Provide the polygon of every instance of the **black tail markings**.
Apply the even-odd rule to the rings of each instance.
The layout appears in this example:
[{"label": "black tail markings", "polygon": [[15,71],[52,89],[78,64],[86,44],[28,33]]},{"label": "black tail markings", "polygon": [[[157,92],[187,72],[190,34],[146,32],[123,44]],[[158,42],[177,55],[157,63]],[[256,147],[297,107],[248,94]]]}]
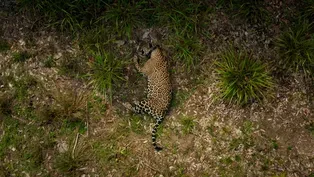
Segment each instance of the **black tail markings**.
[{"label": "black tail markings", "polygon": [[146,113],[152,116],[156,121],[156,122],[153,128],[152,133],[152,143],[156,151],[158,151],[162,150],[162,148],[158,146],[156,141],[157,137],[157,131],[159,126],[162,122],[163,120],[163,116],[161,115],[154,115],[154,111],[146,104],[145,105],[145,101],[141,101],[141,102],[135,104],[132,109],[133,109],[134,112],[139,113]]}]

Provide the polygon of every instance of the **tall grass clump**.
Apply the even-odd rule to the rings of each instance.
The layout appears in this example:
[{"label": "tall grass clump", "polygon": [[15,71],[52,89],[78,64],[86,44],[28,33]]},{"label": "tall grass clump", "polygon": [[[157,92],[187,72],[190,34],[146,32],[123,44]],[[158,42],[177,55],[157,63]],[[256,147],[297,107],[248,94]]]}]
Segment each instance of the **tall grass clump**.
[{"label": "tall grass clump", "polygon": [[7,41],[3,39],[0,38],[0,53],[3,52],[4,52],[10,49],[10,47]]},{"label": "tall grass clump", "polygon": [[173,49],[174,53],[174,57],[179,63],[183,63],[189,72],[198,64],[203,48],[204,48],[200,40],[200,36],[203,34],[206,34],[205,27],[209,18],[208,14],[212,9],[206,5],[205,1],[201,1],[179,0],[168,1],[164,0],[160,1],[155,0],[153,2],[155,9],[155,16],[156,24],[163,27],[168,29],[169,38],[166,42],[169,47]]},{"label": "tall grass clump", "polygon": [[221,91],[221,97],[226,100],[230,102],[234,102],[242,106],[247,104],[253,101],[260,100],[266,97],[267,93],[272,89],[274,84],[270,75],[267,70],[266,65],[248,55],[247,53],[243,52],[238,52],[233,48],[231,47],[226,50],[220,55],[220,60],[216,64],[216,71],[218,72],[219,80],[219,84]]},{"label": "tall grass clump", "polygon": [[154,1],[156,7],[155,11],[156,15],[156,20],[159,24],[163,26],[167,26],[176,32],[194,33],[193,34],[197,33],[199,23],[200,19],[205,15],[201,13],[203,12],[201,11],[206,11],[208,9],[203,9],[202,6],[201,2],[196,1],[184,0],[173,0],[171,1],[164,0],[160,1]]},{"label": "tall grass clump", "polygon": [[10,116],[12,114],[13,110],[13,96],[9,94],[0,94],[0,117]]},{"label": "tall grass clump", "polygon": [[192,34],[185,34],[179,33],[174,35],[170,36],[169,45],[169,47],[174,49],[173,50],[175,51],[174,58],[175,60],[180,62],[184,64],[188,71],[190,71],[197,65],[199,60],[201,56],[202,51],[204,47],[199,39]]},{"label": "tall grass clump", "polygon": [[243,0],[218,0],[217,2],[217,6],[220,7],[224,7],[228,9],[229,10],[231,10],[235,17],[239,17],[246,20],[248,23],[253,24],[259,24],[266,23],[270,21],[270,15],[266,8],[265,9],[264,0],[253,0],[249,1]]},{"label": "tall grass clump", "polygon": [[313,23],[304,22],[300,22],[296,25],[294,27],[290,28],[285,32],[279,36],[276,43],[279,51],[280,57],[279,64],[283,66],[283,68],[289,70],[298,71],[302,70],[306,74],[314,74],[314,35],[311,31],[313,28]]},{"label": "tall grass clump", "polygon": [[314,0],[305,0],[301,2],[303,3],[303,5],[301,11],[302,11],[302,15],[304,18],[309,20],[310,21],[314,19]]},{"label": "tall grass clump", "polygon": [[180,124],[181,122],[182,129],[184,134],[188,134],[192,133],[192,132],[195,127],[195,123],[193,119],[193,118],[188,117],[184,117],[182,118]]},{"label": "tall grass clump", "polygon": [[60,74],[78,78],[82,77],[86,72],[85,68],[87,67],[86,64],[85,57],[81,56],[75,56],[65,55],[65,56],[61,58],[58,66],[59,72]]},{"label": "tall grass clump", "polygon": [[85,173],[82,169],[87,166],[86,165],[90,158],[89,151],[87,144],[83,142],[78,142],[78,134],[76,138],[73,143],[71,141],[69,144],[69,148],[64,150],[64,152],[61,152],[57,155],[53,164],[53,168],[55,169],[62,174],[68,176],[80,176]]},{"label": "tall grass clump", "polygon": [[115,57],[115,55],[110,52],[99,52],[94,54],[93,55],[93,56],[89,64],[90,64],[90,73],[87,75],[89,76],[91,80],[91,84],[93,85],[95,89],[106,96],[111,102],[114,86],[114,84],[118,83],[119,81],[123,80],[123,67],[124,63],[120,59]]},{"label": "tall grass clump", "polygon": [[269,13],[264,6],[263,2],[265,1],[261,0],[254,0],[252,1],[242,1],[240,5],[237,7],[236,8],[238,9],[238,13],[235,15],[242,17],[242,18],[247,20],[249,23],[254,24],[258,24],[268,22],[270,17]]},{"label": "tall grass clump", "polygon": [[31,53],[30,55],[27,51],[23,51],[19,52],[14,52],[12,55],[13,61],[16,62],[24,62],[31,57]]},{"label": "tall grass clump", "polygon": [[108,28],[112,28],[112,31],[119,36],[126,36],[130,39],[132,35],[133,30],[137,27],[140,26],[145,26],[146,21],[145,18],[146,14],[149,13],[147,8],[146,7],[147,1],[143,0],[139,1],[132,1],[118,0],[113,3],[109,4],[108,2],[106,5],[106,10],[103,15],[98,18],[98,22],[104,24],[106,24]]},{"label": "tall grass clump", "polygon": [[84,120],[85,117],[83,116],[85,112],[86,106],[88,99],[88,94],[83,91],[76,89],[71,88],[73,89],[68,88],[64,89],[57,88],[52,94],[52,96],[55,100],[59,107],[56,107],[59,109],[53,110],[54,109],[46,110],[46,113],[51,113],[49,114],[45,114],[51,116],[54,114],[62,119],[69,119],[69,120],[73,119],[73,120],[77,119]]},{"label": "tall grass clump", "polygon": [[109,49],[111,48],[114,41],[116,40],[114,35],[110,35],[112,31],[106,27],[106,25],[102,24],[104,25],[95,26],[94,28],[87,30],[84,31],[81,35],[79,39],[80,39],[80,47],[81,47],[87,51],[92,51],[96,52],[103,49]]},{"label": "tall grass clump", "polygon": [[83,28],[88,27],[93,24],[105,9],[106,5],[105,1],[101,0],[90,0],[86,1],[78,0],[72,1],[74,0],[19,0],[18,5],[20,6],[21,10],[30,11],[34,12],[37,16],[41,16],[41,20],[45,25],[55,27],[63,31],[77,32]]}]

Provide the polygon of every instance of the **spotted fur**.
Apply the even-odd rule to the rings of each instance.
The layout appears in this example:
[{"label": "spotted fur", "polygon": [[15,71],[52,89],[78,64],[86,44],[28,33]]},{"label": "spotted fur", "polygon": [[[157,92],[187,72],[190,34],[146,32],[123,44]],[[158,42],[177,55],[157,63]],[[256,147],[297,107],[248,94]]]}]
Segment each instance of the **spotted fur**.
[{"label": "spotted fur", "polygon": [[143,67],[140,67],[137,60],[135,61],[135,65],[138,71],[142,73],[147,76],[148,82],[147,94],[147,98],[140,102],[136,103],[132,106],[132,110],[137,113],[145,113],[151,115],[156,121],[152,131],[152,141],[154,148],[158,151],[162,149],[157,145],[156,140],[156,135],[158,126],[162,123],[163,120],[171,99],[171,86],[169,74],[168,69],[168,64],[166,59],[163,55],[160,48],[156,47],[158,48],[153,49],[151,53],[150,58],[144,65]]}]

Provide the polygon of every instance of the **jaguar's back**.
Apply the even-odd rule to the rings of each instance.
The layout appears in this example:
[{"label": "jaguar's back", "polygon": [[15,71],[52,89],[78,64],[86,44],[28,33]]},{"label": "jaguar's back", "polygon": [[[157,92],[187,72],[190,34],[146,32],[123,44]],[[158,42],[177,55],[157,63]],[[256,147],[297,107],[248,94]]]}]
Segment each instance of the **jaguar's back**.
[{"label": "jaguar's back", "polygon": [[162,111],[166,111],[168,107],[171,97],[171,87],[169,74],[168,69],[168,63],[166,59],[162,54],[160,49],[158,48],[152,51],[150,61],[148,60],[145,64],[143,68],[143,73],[147,75],[148,79],[148,88],[147,101],[151,102],[151,107],[156,110]]}]

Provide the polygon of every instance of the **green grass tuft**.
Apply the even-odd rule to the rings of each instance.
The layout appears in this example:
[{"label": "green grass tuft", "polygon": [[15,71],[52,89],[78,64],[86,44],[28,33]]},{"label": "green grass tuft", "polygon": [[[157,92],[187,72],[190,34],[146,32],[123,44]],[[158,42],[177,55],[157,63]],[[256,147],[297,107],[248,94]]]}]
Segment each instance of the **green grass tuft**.
[{"label": "green grass tuft", "polygon": [[8,148],[16,148],[16,149],[21,147],[23,143],[23,138],[22,136],[18,136],[20,135],[18,131],[19,123],[17,120],[9,118],[10,119],[4,119],[2,123],[4,125],[4,131],[7,132],[11,132],[9,133],[2,134],[0,141],[0,158],[1,160],[4,156],[8,155],[10,149]]},{"label": "green grass tuft", "polygon": [[72,157],[70,152],[65,152],[67,153],[63,153],[58,156],[56,162],[55,166],[59,171],[64,172],[72,172],[76,170],[80,167],[82,166],[82,164],[84,161],[78,158],[74,157]]},{"label": "green grass tuft", "polygon": [[204,1],[175,0],[173,1],[154,1],[155,5],[155,14],[156,26],[168,27],[169,31],[169,37],[166,43],[174,51],[174,58],[180,63],[184,64],[188,71],[191,71],[198,64],[202,54],[204,47],[199,37],[201,35],[209,35],[206,28],[208,18],[210,17],[208,15],[212,8],[206,8],[208,7]]},{"label": "green grass tuft", "polygon": [[188,134],[192,133],[193,128],[194,130],[195,124],[195,123],[193,119],[189,117],[183,117],[181,120],[182,129],[184,134]]},{"label": "green grass tuft", "polygon": [[31,11],[42,17],[40,22],[42,22],[47,26],[55,27],[63,31],[75,32],[79,31],[83,28],[87,28],[91,26],[97,19],[101,13],[105,10],[106,6],[105,1],[99,0],[80,1],[64,0],[19,0],[18,4],[22,10]]},{"label": "green grass tuft", "polygon": [[238,12],[236,15],[236,16],[240,16],[241,18],[246,19],[249,23],[254,24],[259,24],[264,23],[269,21],[269,13],[264,6],[263,2],[265,1],[261,0],[254,0],[252,1],[245,1],[238,7]]},{"label": "green grass tuft", "polygon": [[105,14],[99,17],[98,22],[101,23],[107,24],[107,27],[112,27],[114,32],[119,36],[123,36],[125,35],[130,39],[132,35],[133,30],[140,25],[145,26],[145,16],[148,10],[145,6],[148,3],[144,0],[138,1],[129,1],[119,0],[111,4],[107,4]]},{"label": "green grass tuft", "polygon": [[190,71],[199,63],[199,61],[204,47],[198,38],[192,35],[188,34],[184,35],[185,34],[176,34],[172,36],[171,36],[169,40],[170,46],[175,52],[174,56],[175,60],[179,61],[179,63],[183,63],[189,72]]},{"label": "green grass tuft", "polygon": [[23,154],[21,158],[22,161],[27,162],[24,164],[28,166],[25,168],[32,169],[37,169],[41,167],[44,162],[44,150],[40,143],[38,142],[33,142],[29,144],[28,145],[24,150]]},{"label": "green grass tuft", "polygon": [[13,96],[8,94],[0,94],[0,117],[6,116],[10,116],[12,114],[13,110]]},{"label": "green grass tuft", "polygon": [[85,119],[85,115],[86,107],[88,96],[85,92],[76,90],[73,90],[69,88],[64,90],[58,89],[53,93],[53,97],[58,105],[60,106],[54,109],[56,110],[50,110],[47,114],[52,116],[55,114],[60,118],[69,120],[69,121],[73,120],[74,122],[78,120],[83,120]]},{"label": "green grass tuft", "polygon": [[20,0],[18,4],[22,10],[30,10],[38,14],[38,16],[42,16],[41,22],[48,26],[55,27],[62,31],[71,32],[75,33],[84,30],[93,28],[98,26],[104,26],[104,28],[111,28],[112,33],[118,34],[120,36],[125,36],[131,37],[133,29],[140,25],[145,24],[145,16],[148,9],[147,2],[146,0],[136,1],[127,1],[123,0],[113,1],[93,0],[85,1],[59,0]]},{"label": "green grass tuft", "polygon": [[224,7],[232,11],[235,15],[235,17],[239,17],[246,20],[248,23],[253,24],[266,24],[270,22],[270,14],[266,8],[265,7],[264,0],[254,0],[250,1],[242,0],[218,0],[216,6],[219,7]]},{"label": "green grass tuft", "polygon": [[59,153],[55,160],[54,164],[54,168],[56,169],[63,174],[72,175],[76,175],[81,176],[78,174],[83,174],[83,171],[79,169],[82,168],[86,165],[89,156],[88,154],[86,145],[80,144],[82,143],[77,143],[77,147],[75,143],[71,143],[69,144],[70,148],[65,151],[66,152]]},{"label": "green grass tuft", "polygon": [[40,108],[36,111],[36,116],[41,125],[46,125],[54,123],[56,120],[60,119],[59,114],[60,116],[60,112],[56,109],[55,109],[50,106],[48,107],[49,106],[44,106]]},{"label": "green grass tuft", "polygon": [[8,43],[6,43],[8,42],[0,38],[0,52],[4,52],[10,49],[10,47]]},{"label": "green grass tuft", "polygon": [[276,150],[278,150],[279,146],[276,140],[272,140],[271,143],[272,148]]},{"label": "green grass tuft", "polygon": [[281,56],[279,64],[283,66],[284,69],[291,69],[295,71],[299,71],[301,70],[308,74],[314,73],[314,34],[310,32],[313,28],[313,25],[305,21],[297,24],[294,28],[290,28],[280,36],[277,40],[277,46],[279,50],[280,56]]},{"label": "green grass tuft", "polygon": [[234,48],[229,48],[220,55],[221,60],[216,63],[217,68],[216,70],[219,75],[221,93],[221,97],[231,102],[233,101],[238,104],[243,105],[251,102],[255,100],[260,100],[266,97],[268,91],[272,89],[274,85],[272,79],[267,70],[265,65],[261,63],[261,62],[250,57],[247,53],[243,52],[238,53]]},{"label": "green grass tuft", "polygon": [[112,46],[115,39],[114,35],[110,34],[113,32],[111,30],[104,25],[100,25],[93,28],[94,29],[85,30],[80,38],[80,44],[82,48],[86,49],[86,51],[92,51],[94,52],[101,51],[108,48],[110,49]]},{"label": "green grass tuft", "polygon": [[312,122],[306,125],[305,126],[305,127],[314,138],[314,122]]},{"label": "green grass tuft", "polygon": [[179,90],[181,91],[173,91],[173,99],[172,99],[170,104],[171,106],[169,107],[177,107],[179,106],[190,97],[192,93],[191,93],[187,91],[183,91]]},{"label": "green grass tuft", "polygon": [[112,97],[114,90],[114,85],[123,79],[122,75],[123,63],[120,59],[115,57],[114,54],[105,52],[101,53],[99,53],[101,52],[94,54],[89,64],[90,64],[90,71],[89,75],[91,80],[91,82],[96,90],[105,95],[106,95],[110,102],[112,101]]},{"label": "green grass tuft", "polygon": [[18,100],[22,101],[26,99],[27,99],[28,93],[30,88],[34,88],[35,87],[39,84],[38,80],[34,77],[30,75],[26,74],[27,75],[22,75],[18,80],[14,78],[12,81],[14,89],[15,96]]},{"label": "green grass tuft", "polygon": [[301,11],[302,9],[302,15],[306,20],[307,18],[310,22],[313,18],[314,20],[314,1],[312,0],[304,0],[303,2],[302,0],[303,5]]},{"label": "green grass tuft", "polygon": [[83,56],[66,56],[62,58],[59,66],[58,66],[60,74],[66,75],[72,77],[83,77],[86,73],[86,67],[87,67],[85,59]]},{"label": "green grass tuft", "polygon": [[138,134],[143,134],[144,132],[143,118],[138,115],[134,115],[130,118],[129,122],[130,120],[130,127],[133,133],[134,132]]},{"label": "green grass tuft", "polygon": [[55,66],[56,63],[55,62],[53,56],[48,56],[43,62],[44,67],[50,68],[54,66]]},{"label": "green grass tuft", "polygon": [[32,56],[28,53],[29,52],[23,51],[21,52],[14,52],[12,55],[14,63],[15,62],[24,62]]},{"label": "green grass tuft", "polygon": [[157,23],[163,26],[166,26],[170,29],[177,33],[180,32],[185,34],[190,33],[193,35],[197,33],[199,28],[198,27],[199,22],[202,17],[206,16],[207,15],[201,13],[207,10],[207,8],[202,8],[203,4],[200,3],[202,2],[195,2],[188,0],[173,0],[171,1],[155,1],[156,7],[155,12],[156,10],[156,19]]},{"label": "green grass tuft", "polygon": [[[92,148],[95,155],[100,164],[106,164],[110,165],[110,163],[111,161],[116,162],[116,157],[117,147],[116,143],[118,142],[112,142],[109,139],[109,141],[105,143],[103,142],[97,141],[92,144]],[[116,139],[114,140],[116,141]]]}]

